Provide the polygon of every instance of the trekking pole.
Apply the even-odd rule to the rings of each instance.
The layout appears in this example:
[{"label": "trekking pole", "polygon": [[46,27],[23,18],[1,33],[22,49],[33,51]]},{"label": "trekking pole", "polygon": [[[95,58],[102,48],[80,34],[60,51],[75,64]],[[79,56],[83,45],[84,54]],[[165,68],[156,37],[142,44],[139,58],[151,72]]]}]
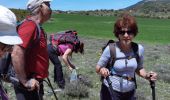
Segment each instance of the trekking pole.
[{"label": "trekking pole", "polygon": [[[53,88],[51,83],[48,77],[46,82],[46,80],[42,80],[45,81],[51,89],[52,91],[56,100],[58,100],[57,96],[56,96],[56,94],[55,95],[54,88]],[[48,81],[48,82],[47,82]]]},{"label": "trekking pole", "polygon": [[152,100],[156,100],[155,97],[156,96],[155,93],[155,82],[150,80],[150,84],[152,91]]},{"label": "trekking pole", "polygon": [[106,78],[106,80],[108,83],[111,95],[113,96],[114,95],[113,92],[114,91],[112,87],[112,83],[108,75]]}]

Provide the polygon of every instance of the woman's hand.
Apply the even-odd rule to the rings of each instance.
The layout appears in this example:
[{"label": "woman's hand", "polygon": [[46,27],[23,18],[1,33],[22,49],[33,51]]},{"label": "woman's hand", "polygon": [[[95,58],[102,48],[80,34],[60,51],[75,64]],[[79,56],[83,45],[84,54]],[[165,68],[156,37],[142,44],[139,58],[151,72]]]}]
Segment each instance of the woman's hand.
[{"label": "woman's hand", "polygon": [[157,73],[156,73],[152,71],[151,71],[147,73],[145,77],[147,80],[156,81],[157,79]]},{"label": "woman's hand", "polygon": [[110,73],[108,69],[104,67],[103,67],[101,68],[100,69],[99,74],[103,75],[102,76],[106,78],[106,77],[110,75]]}]

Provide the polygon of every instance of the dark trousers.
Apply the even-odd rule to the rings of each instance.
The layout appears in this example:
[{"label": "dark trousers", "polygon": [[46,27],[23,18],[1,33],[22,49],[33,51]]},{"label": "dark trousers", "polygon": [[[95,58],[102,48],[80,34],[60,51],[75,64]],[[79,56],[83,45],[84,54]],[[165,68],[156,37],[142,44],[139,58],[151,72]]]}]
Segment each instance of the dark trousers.
[{"label": "dark trousers", "polygon": [[57,83],[60,88],[64,88],[65,82],[63,74],[62,67],[61,63],[56,52],[56,50],[54,50],[53,46],[50,44],[48,44],[48,48],[49,58],[54,65],[54,82],[58,82]]},{"label": "dark trousers", "polygon": [[[135,90],[129,91],[131,92],[126,92],[124,93],[116,91],[110,91],[110,89],[106,86],[103,84],[102,83],[100,94],[100,100],[136,100],[135,95]],[[112,96],[111,92],[114,94]]]},{"label": "dark trousers", "polygon": [[14,86],[15,93],[16,95],[16,99],[19,100],[43,100],[44,91],[43,88],[43,83],[41,80],[40,85],[40,90],[39,91],[37,90],[36,89],[32,91],[28,91],[28,90],[22,87]]}]

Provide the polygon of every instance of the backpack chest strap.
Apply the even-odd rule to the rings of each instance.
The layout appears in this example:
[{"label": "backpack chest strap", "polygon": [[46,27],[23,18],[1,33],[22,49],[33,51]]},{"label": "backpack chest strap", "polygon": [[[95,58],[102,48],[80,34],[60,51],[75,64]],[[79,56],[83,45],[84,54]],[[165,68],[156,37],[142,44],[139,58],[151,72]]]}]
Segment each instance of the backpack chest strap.
[{"label": "backpack chest strap", "polygon": [[127,76],[123,76],[116,74],[112,74],[111,72],[111,76],[114,76],[119,77],[126,80],[130,81],[134,81],[135,79],[133,77]]},{"label": "backpack chest strap", "polygon": [[137,59],[137,57],[134,53],[134,55],[122,57],[114,58],[116,62],[116,60],[126,59],[129,60],[133,58]]}]

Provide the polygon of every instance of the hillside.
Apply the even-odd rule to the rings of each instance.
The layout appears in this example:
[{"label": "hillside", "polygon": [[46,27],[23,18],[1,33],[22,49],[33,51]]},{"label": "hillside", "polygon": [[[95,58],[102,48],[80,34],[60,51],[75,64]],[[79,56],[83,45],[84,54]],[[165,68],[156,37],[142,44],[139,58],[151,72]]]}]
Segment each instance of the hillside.
[{"label": "hillside", "polygon": [[[100,9],[96,10],[82,11],[63,11],[57,10],[52,12],[55,13],[60,13],[73,14],[77,14],[91,16],[119,16],[122,12],[126,11],[130,12],[135,16],[146,17],[163,18],[169,18],[170,20],[170,0],[143,0],[133,5],[123,9],[118,10],[110,9]],[[11,9],[17,16],[18,20],[22,20],[28,13],[28,11],[20,9]]]},{"label": "hillside", "polygon": [[122,10],[126,10],[131,12],[136,16],[150,17],[165,18],[170,18],[170,0],[145,0],[141,1],[137,3],[136,4],[131,6],[124,9]]}]

